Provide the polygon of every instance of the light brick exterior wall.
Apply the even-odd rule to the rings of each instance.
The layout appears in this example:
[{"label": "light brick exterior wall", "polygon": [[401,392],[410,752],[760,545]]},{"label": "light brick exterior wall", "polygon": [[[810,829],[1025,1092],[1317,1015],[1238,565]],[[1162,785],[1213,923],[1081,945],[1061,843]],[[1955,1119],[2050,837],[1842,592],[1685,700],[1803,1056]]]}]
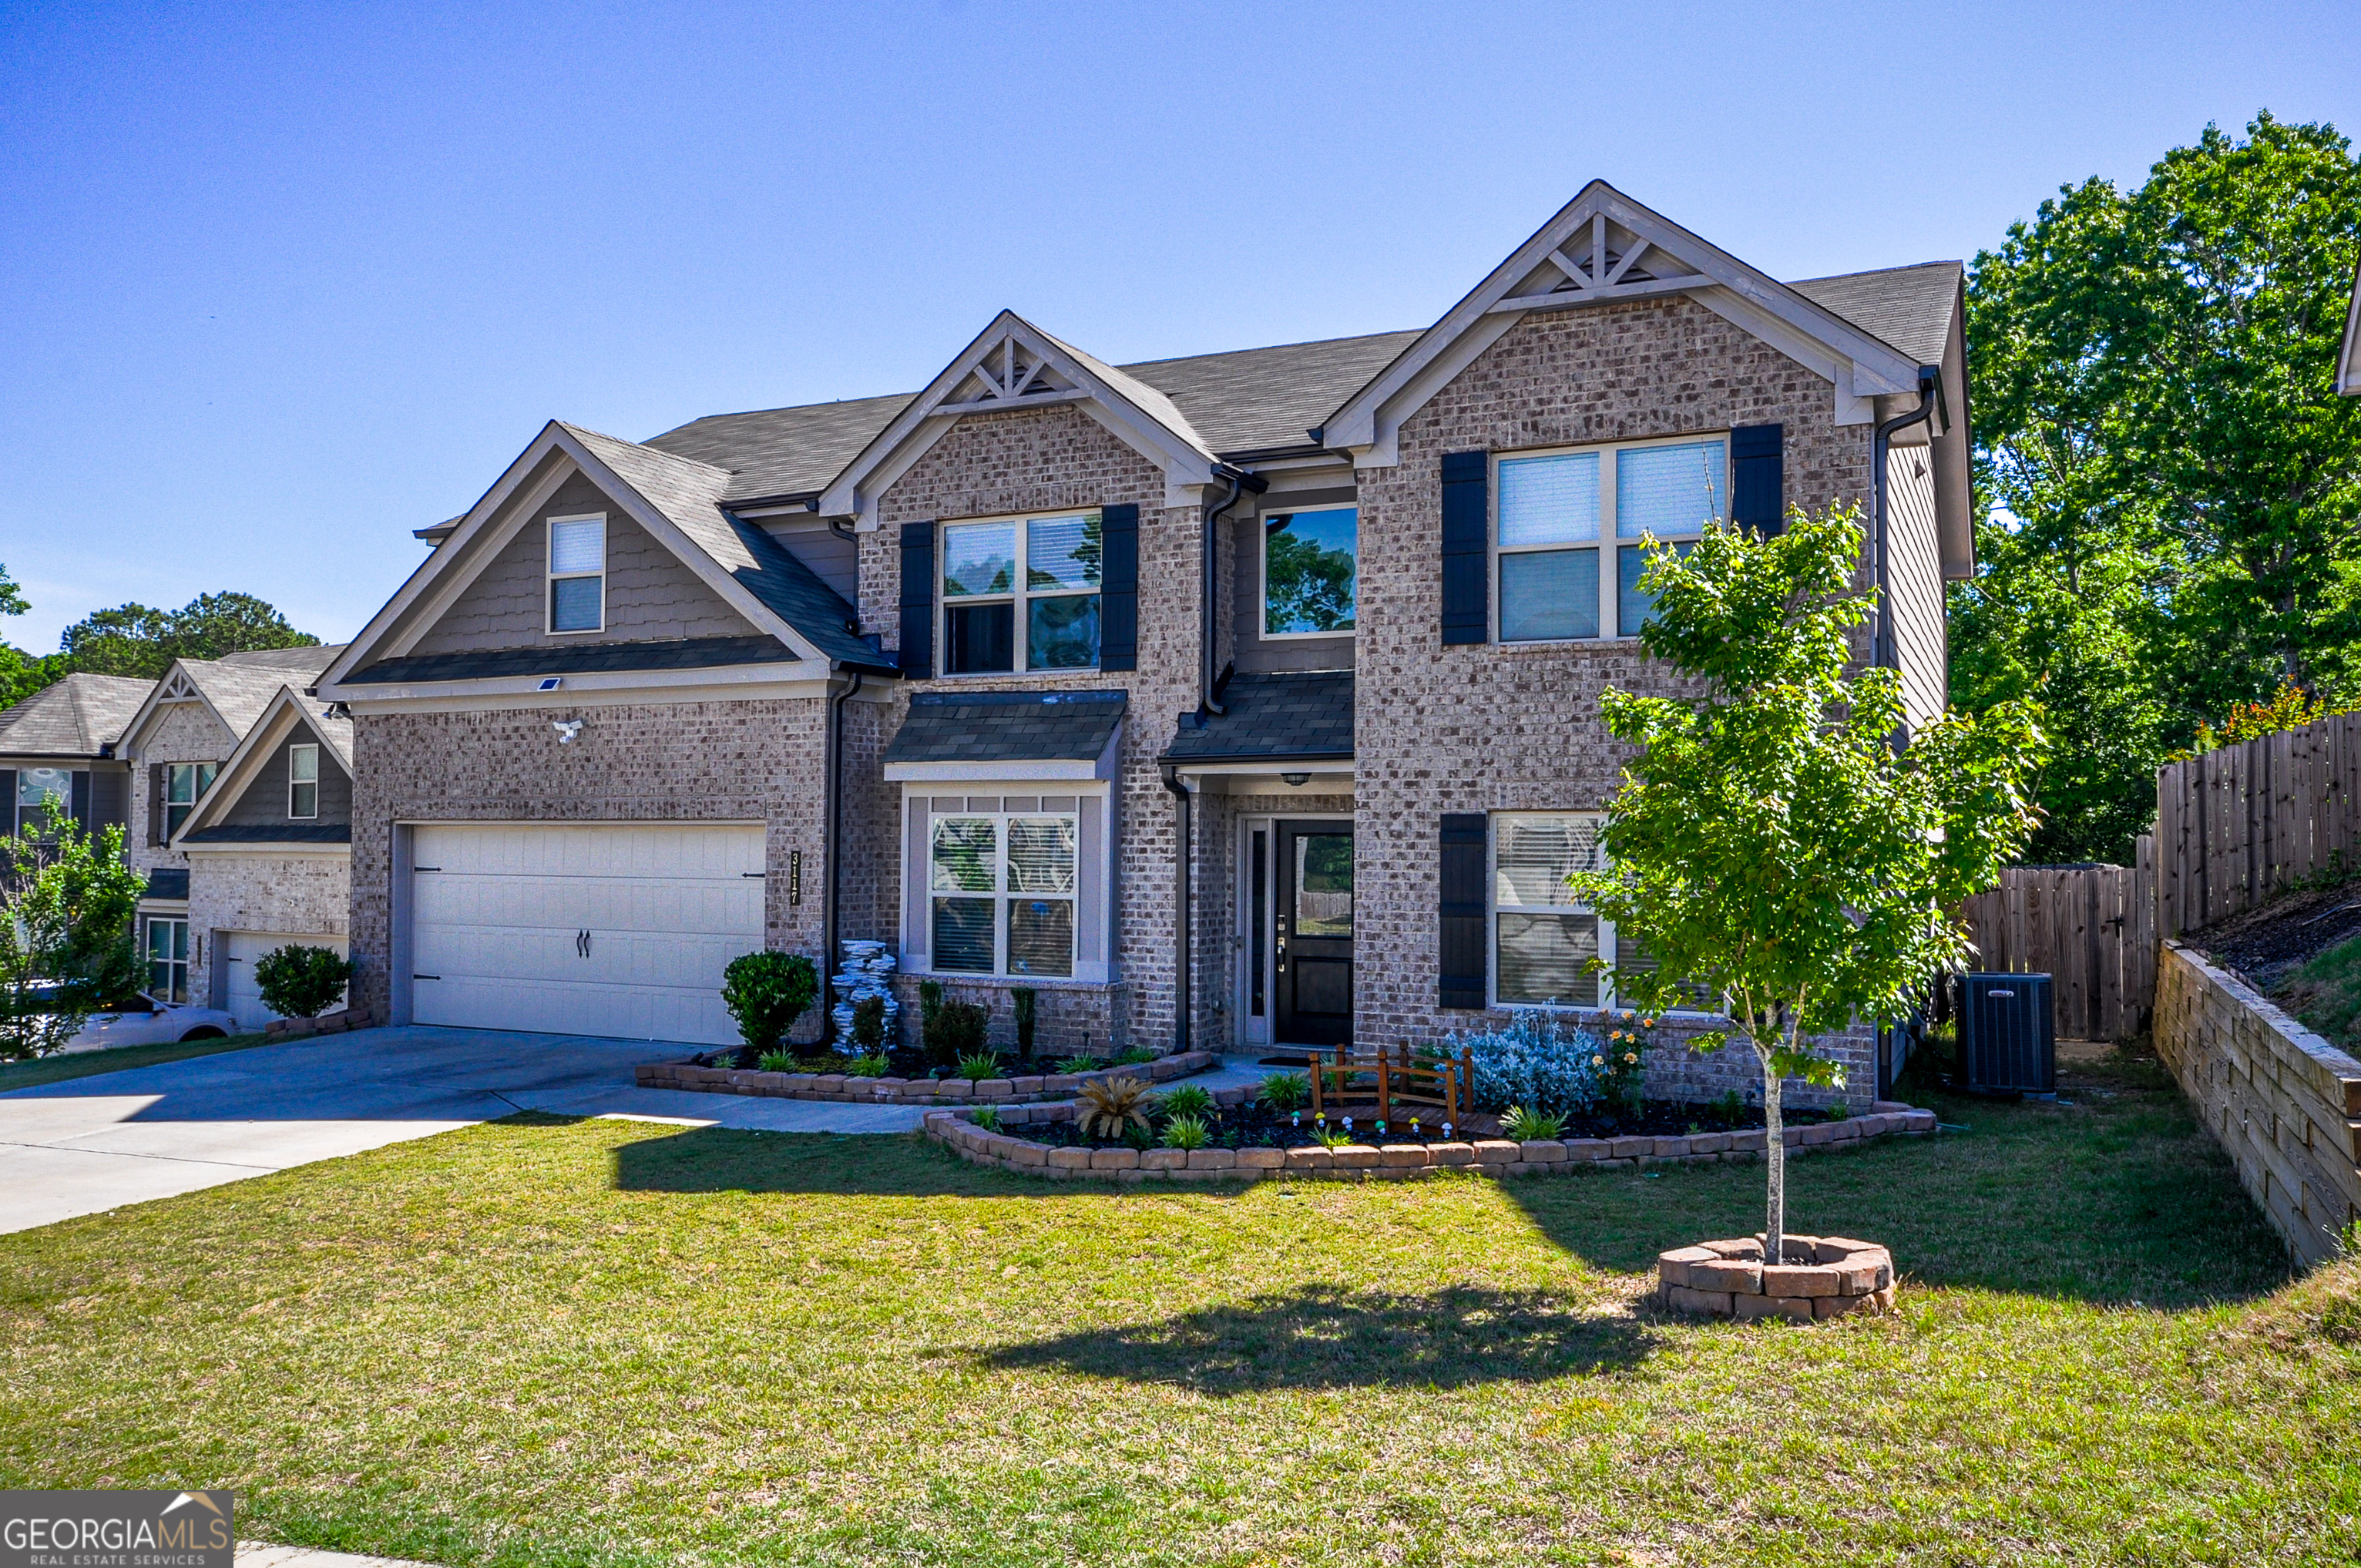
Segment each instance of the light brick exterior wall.
[{"label": "light brick exterior wall", "polygon": [[[548,710],[357,715],[350,941],[357,965],[356,1003],[375,1009],[388,1006],[392,830],[398,821],[758,821],[766,825],[766,946],[814,955],[820,950],[826,891],[823,828],[826,700],[815,696],[588,708],[578,740],[560,745]],[[802,903],[789,905],[788,856],[803,850]]]},{"label": "light brick exterior wall", "polygon": [[241,931],[296,936],[346,936],[350,923],[350,863],[348,856],[207,852],[194,856],[188,909],[192,950],[192,997],[219,1007],[226,1004],[226,979],[217,959],[224,933]]},{"label": "light brick exterior wall", "polygon": [[[1064,406],[965,418],[883,495],[880,529],[862,539],[862,622],[897,646],[902,523],[1134,504],[1140,508],[1137,670],[1131,672],[1038,672],[901,684],[885,735],[898,729],[912,691],[961,689],[1122,689],[1129,694],[1113,806],[1116,848],[1113,951],[1118,983],[1060,991],[1060,1027],[1160,1046],[1172,1037],[1174,999],[1174,806],[1154,762],[1172,737],[1180,712],[1196,707],[1201,518],[1195,507],[1165,509],[1162,472],[1084,412]],[[894,916],[900,900],[900,856],[889,853],[879,863],[877,938],[895,942]],[[1207,944],[1219,926],[1199,899],[1192,952],[1197,997],[1204,997]],[[891,845],[899,832],[901,785],[886,785],[871,806],[887,817],[882,841]],[[1201,813],[1195,836],[1206,839]],[[904,1015],[915,1031],[915,1007]]]},{"label": "light brick exterior wall", "polygon": [[235,749],[238,740],[203,701],[192,700],[159,705],[133,756],[131,806],[126,832],[126,861],[141,873],[159,868],[187,868],[190,859],[182,852],[149,844],[150,764],[182,762],[222,762]]},{"label": "light brick exterior wall", "polygon": [[[1360,474],[1359,639],[1356,718],[1356,1032],[1366,1044],[1415,1042],[1480,1025],[1488,1014],[1439,1008],[1440,817],[1446,812],[1601,809],[1617,785],[1627,752],[1600,726],[1599,695],[1606,686],[1669,691],[1672,678],[1626,638],[1578,644],[1444,646],[1441,641],[1440,460],[1446,452],[1510,450],[1665,436],[1777,422],[1784,426],[1785,500],[1807,507],[1869,501],[1870,426],[1835,424],[1830,383],[1697,304],[1675,297],[1527,316],[1401,425],[1399,465]],[[1752,1065],[1734,1058],[1683,1070],[1701,1087]],[[1874,1074],[1855,1071],[1851,1098],[1867,1100]]]}]

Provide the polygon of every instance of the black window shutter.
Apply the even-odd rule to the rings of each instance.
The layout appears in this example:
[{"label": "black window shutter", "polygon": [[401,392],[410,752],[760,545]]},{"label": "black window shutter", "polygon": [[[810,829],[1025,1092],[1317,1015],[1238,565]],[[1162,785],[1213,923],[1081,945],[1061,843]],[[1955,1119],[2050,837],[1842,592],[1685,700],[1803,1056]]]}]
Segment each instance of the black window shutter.
[{"label": "black window shutter", "polygon": [[899,601],[899,670],[903,676],[917,679],[930,678],[934,673],[934,655],[936,524],[928,521],[903,524],[901,534],[901,585]]},{"label": "black window shutter", "polygon": [[71,814],[74,821],[87,832],[92,827],[91,812],[92,803],[92,775],[88,770],[74,770],[71,774]]},{"label": "black window shutter", "polygon": [[16,824],[16,820],[17,779],[16,771],[12,769],[0,769],[0,837],[13,836]]},{"label": "black window shutter", "polygon": [[1752,529],[1767,538],[1782,532],[1784,512],[1783,425],[1772,424],[1733,428],[1731,438],[1732,478],[1731,521],[1738,528]]},{"label": "black window shutter", "polygon": [[1101,509],[1102,539],[1101,624],[1099,666],[1102,670],[1128,671],[1137,669],[1138,508],[1136,504],[1118,504]]},{"label": "black window shutter", "polygon": [[1488,452],[1445,453],[1441,459],[1442,495],[1441,532],[1443,579],[1442,641],[1445,645],[1483,643],[1488,640]]},{"label": "black window shutter", "polygon": [[166,841],[167,809],[165,801],[166,784],[166,766],[161,763],[151,763],[148,770],[149,782],[147,830],[149,846],[163,846]]},{"label": "black window shutter", "polygon": [[1483,1009],[1486,1004],[1486,815],[1479,813],[1452,814],[1441,817],[1440,893],[1440,1006],[1448,1009]]}]

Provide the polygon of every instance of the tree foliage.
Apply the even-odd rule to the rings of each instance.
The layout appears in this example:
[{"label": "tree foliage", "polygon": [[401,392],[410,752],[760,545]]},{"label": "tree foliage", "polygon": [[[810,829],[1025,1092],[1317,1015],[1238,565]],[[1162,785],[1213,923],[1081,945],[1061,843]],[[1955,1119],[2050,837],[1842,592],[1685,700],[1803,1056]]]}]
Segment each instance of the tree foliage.
[{"label": "tree foliage", "polygon": [[1967,293],[1979,495],[1996,510],[1982,531],[1980,576],[1953,588],[1953,701],[1973,711],[2013,697],[2039,696],[2056,743],[2037,787],[2047,818],[2032,849],[2042,859],[2121,858],[2153,816],[2153,771],[2207,716],[2265,700],[2283,680],[2341,696],[2361,685],[2361,406],[2335,395],[2332,380],[2361,236],[2361,164],[2333,126],[2283,124],[2264,113],[2239,139],[2209,126],[2194,146],[2171,149],[2132,191],[2095,178],[2064,189],[1971,265]]},{"label": "tree foliage", "polygon": [[123,861],[123,828],[115,825],[90,835],[53,801],[42,823],[24,826],[15,839],[0,839],[0,1060],[48,1054],[62,1047],[81,1027],[91,1012],[136,992],[139,969],[132,943],[133,920],[145,881]]},{"label": "tree foliage", "polygon": [[214,659],[231,652],[317,645],[317,637],[297,631],[274,607],[248,594],[228,592],[203,595],[177,611],[167,612],[133,603],[93,613],[60,634],[61,650],[71,670],[146,678],[159,677],[175,658]]},{"label": "tree foliage", "polygon": [[[1956,911],[1963,898],[1993,884],[2036,826],[2029,784],[2043,742],[2032,704],[2003,701],[1978,718],[1949,713],[1894,748],[1905,708],[1898,673],[1874,667],[1849,676],[1853,638],[1874,600],[1852,586],[1864,534],[1855,509],[1794,513],[1778,536],[1713,524],[1686,556],[1650,540],[1646,589],[1657,596],[1655,617],[1641,633],[1646,652],[1696,678],[1690,696],[1657,696],[1610,688],[1601,698],[1609,732],[1642,749],[1627,769],[1602,832],[1608,869],[1576,874],[1570,885],[1653,960],[1613,971],[1620,1000],[1645,1010],[1678,1005],[1685,984],[1720,997],[1763,1070],[1771,1166],[1766,1256],[1774,1256],[1784,1227],[1784,1161],[1779,1139],[1781,1081],[1839,1082],[1840,1068],[1809,1036],[1914,1011],[1935,976],[1963,966],[1972,949]],[[1719,1049],[1730,1035],[1708,1032],[1698,1047]]]}]

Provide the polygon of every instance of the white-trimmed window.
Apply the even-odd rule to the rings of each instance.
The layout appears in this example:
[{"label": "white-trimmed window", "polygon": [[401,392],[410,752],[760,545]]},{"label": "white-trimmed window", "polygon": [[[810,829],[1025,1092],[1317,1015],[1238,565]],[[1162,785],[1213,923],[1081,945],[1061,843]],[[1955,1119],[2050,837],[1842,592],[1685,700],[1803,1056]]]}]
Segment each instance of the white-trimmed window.
[{"label": "white-trimmed window", "polygon": [[931,817],[928,828],[931,967],[938,972],[1071,977],[1075,968],[1080,828],[1076,811],[996,811]]},{"label": "white-trimmed window", "polygon": [[146,947],[148,994],[159,1001],[183,1004],[189,1001],[189,921],[184,918],[148,917],[147,922]]},{"label": "white-trimmed window", "polygon": [[319,746],[315,743],[295,743],[288,748],[289,800],[288,814],[291,819],[313,819],[318,816],[319,788]]},{"label": "white-trimmed window", "polygon": [[548,629],[551,633],[595,632],[603,630],[603,587],[606,559],[606,519],[603,513],[573,517],[552,517],[547,521]]},{"label": "white-trimmed window", "polygon": [[[1605,862],[1599,834],[1605,818],[1598,813],[1495,813],[1489,822],[1490,945],[1492,1004],[1504,1007],[1553,1006],[1588,1008],[1613,1004],[1611,979],[1590,970],[1591,959],[1632,970],[1655,967],[1634,939],[1620,938],[1614,926],[1577,902],[1565,882],[1571,872],[1602,870]],[[1691,992],[1686,1010],[1709,1007],[1703,995]]]},{"label": "white-trimmed window", "polygon": [[1342,507],[1262,515],[1261,635],[1267,639],[1334,635],[1354,631],[1356,623],[1357,508]]},{"label": "white-trimmed window", "polygon": [[7,803],[11,815],[0,824],[16,832],[38,837],[47,831],[52,802],[61,810],[71,811],[72,803],[72,771],[62,768],[27,767],[16,770],[15,798]]},{"label": "white-trimmed window", "polygon": [[1653,609],[1653,598],[1639,587],[1646,565],[1642,536],[1684,544],[1700,537],[1708,521],[1726,518],[1730,487],[1727,437],[1712,435],[1499,455],[1495,460],[1495,560],[1498,636],[1504,642],[1636,636]]},{"label": "white-trimmed window", "polygon": [[180,830],[197,803],[214,782],[218,765],[214,762],[165,763],[164,773],[166,824],[165,837],[168,840]]},{"label": "white-trimmed window", "polygon": [[949,674],[1095,669],[1099,659],[1103,543],[1101,513],[1093,511],[1049,516],[999,519],[947,524],[942,531],[940,590],[943,620],[943,670]]}]

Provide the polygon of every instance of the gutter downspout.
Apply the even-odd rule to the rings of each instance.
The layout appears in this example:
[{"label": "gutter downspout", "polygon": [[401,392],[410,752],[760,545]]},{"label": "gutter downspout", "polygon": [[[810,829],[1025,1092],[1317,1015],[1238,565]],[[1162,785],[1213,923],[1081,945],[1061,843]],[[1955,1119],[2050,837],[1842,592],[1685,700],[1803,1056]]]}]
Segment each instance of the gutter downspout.
[{"label": "gutter downspout", "polygon": [[1219,587],[1217,521],[1248,489],[1259,495],[1268,489],[1268,481],[1224,464],[1216,464],[1213,472],[1227,482],[1227,491],[1218,502],[1208,501],[1202,526],[1202,598],[1200,680],[1201,712],[1222,715],[1226,709],[1215,697],[1215,632]]},{"label": "gutter downspout", "polygon": [[832,1040],[834,1030],[829,980],[836,966],[839,936],[842,801],[842,716],[845,704],[866,683],[864,671],[851,670],[850,684],[831,696],[826,737],[826,839],[823,856],[826,886],[823,903],[823,963],[821,972],[820,1003],[823,1014],[823,1040]]},{"label": "gutter downspout", "polygon": [[1872,462],[1873,514],[1873,576],[1878,598],[1871,662],[1873,667],[1898,668],[1898,649],[1894,634],[1891,610],[1888,454],[1892,436],[1901,430],[1927,419],[1933,411],[1939,381],[1939,368],[1923,366],[1919,372],[1919,400],[1916,408],[1875,426]]},{"label": "gutter downspout", "polygon": [[1176,799],[1175,961],[1175,1013],[1173,1044],[1176,1052],[1188,1050],[1191,1037],[1191,796],[1188,787],[1179,780],[1174,763],[1159,763],[1162,784]]}]

